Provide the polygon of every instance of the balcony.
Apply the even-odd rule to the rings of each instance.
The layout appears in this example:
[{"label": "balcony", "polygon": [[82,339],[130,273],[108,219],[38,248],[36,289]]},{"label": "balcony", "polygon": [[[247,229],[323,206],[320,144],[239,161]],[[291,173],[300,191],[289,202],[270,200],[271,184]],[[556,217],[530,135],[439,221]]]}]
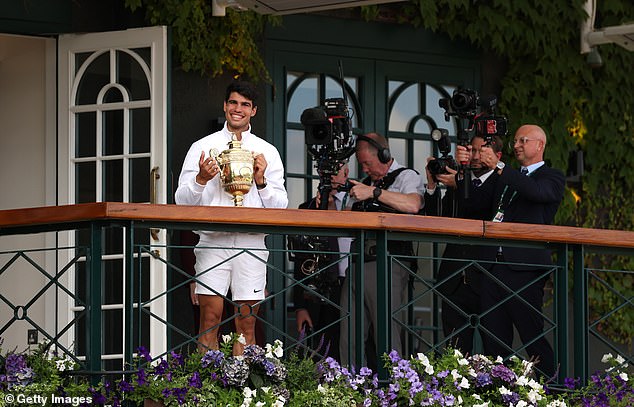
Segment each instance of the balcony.
[{"label": "balcony", "polygon": [[[545,278],[549,281],[543,313],[545,324],[543,336],[552,344],[559,369],[556,380],[576,376],[587,379],[604,352],[620,353],[632,364],[632,347],[617,343],[608,334],[620,316],[631,315],[634,310],[630,289],[610,282],[613,276],[626,274],[631,280],[632,270],[606,269],[600,259],[620,257],[629,260],[634,254],[634,232],[585,229],[570,227],[501,223],[396,214],[241,208],[201,207],[115,203],[85,204],[0,211],[0,337],[9,338],[4,347],[26,348],[26,336],[48,340],[59,351],[73,356],[90,373],[118,372],[131,365],[136,348],[141,345],[152,348],[152,354],[159,357],[172,350],[195,349],[196,333],[183,328],[182,319],[192,318],[190,309],[179,306],[195,278],[185,267],[180,254],[193,248],[180,239],[182,231],[254,232],[267,234],[268,262],[267,297],[260,303],[265,312],[257,316],[267,343],[280,338],[287,348],[311,346],[324,350],[316,345],[323,331],[315,331],[306,338],[298,337],[290,292],[297,286],[310,289],[307,278],[294,277],[285,236],[291,235],[346,236],[362,242],[369,238],[376,240],[378,302],[375,352],[377,357],[390,350],[392,320],[402,328],[406,354],[435,351],[451,344],[454,336],[444,337],[440,320],[443,281],[436,276],[445,243],[486,246],[548,247],[555,253],[554,266],[536,274],[535,279]],[[408,299],[394,313],[388,308],[393,264],[409,264],[412,260],[418,267],[408,267]],[[351,285],[361,286],[364,278],[362,266],[365,254],[363,243],[355,243],[348,253],[335,253],[357,267]],[[592,307],[588,293],[591,286],[599,286],[614,298],[609,309]],[[414,256],[388,255],[387,240],[412,241],[417,249]],[[350,339],[363,344],[363,327],[360,321],[350,329]],[[483,310],[481,315],[468,315],[471,322],[462,328],[480,331],[479,318],[489,310]],[[358,346],[349,363],[362,366],[363,345]],[[487,263],[465,262],[487,275]],[[516,341],[512,350],[520,356],[525,355],[524,345]],[[359,295],[350,308],[363,313],[362,300]],[[482,346],[476,333],[475,350]],[[250,248],[235,248],[248,255]],[[351,316],[343,312],[338,322]],[[509,298],[518,293],[509,290]],[[387,374],[379,367],[379,376]]]}]

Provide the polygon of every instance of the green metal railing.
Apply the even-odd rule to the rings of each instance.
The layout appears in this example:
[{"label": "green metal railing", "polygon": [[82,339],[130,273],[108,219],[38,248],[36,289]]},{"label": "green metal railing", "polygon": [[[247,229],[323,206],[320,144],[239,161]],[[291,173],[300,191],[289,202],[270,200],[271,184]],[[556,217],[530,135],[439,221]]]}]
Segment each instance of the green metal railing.
[{"label": "green metal railing", "polygon": [[[265,233],[269,235],[268,296],[259,304],[268,310],[265,316],[255,316],[265,328],[267,342],[279,338],[290,348],[307,345],[306,338],[299,338],[289,321],[290,293],[297,286],[310,290],[307,277],[296,278],[288,264],[285,237],[290,234],[345,236],[356,239],[349,253],[336,253],[347,257],[356,268],[354,284],[363,286],[364,240],[370,237],[377,242],[377,283],[378,291],[376,357],[390,351],[390,329],[393,318],[403,328],[406,352],[436,352],[450,344],[452,337],[443,337],[440,325],[440,300],[446,298],[439,288],[445,282],[436,280],[436,268],[441,258],[437,250],[428,249],[447,243],[551,248],[556,254],[556,264],[537,274],[534,279],[547,278],[552,282],[552,293],[542,313],[545,321],[544,337],[551,341],[559,367],[558,380],[571,376],[587,378],[591,372],[591,362],[600,358],[600,350],[621,353],[630,364],[634,361],[631,351],[606,336],[604,327],[616,313],[634,311],[632,296],[626,289],[602,283],[620,300],[613,309],[600,312],[589,309],[588,290],[590,279],[597,281],[600,273],[621,273],[632,274],[632,270],[610,270],[584,264],[590,253],[631,257],[634,253],[634,232],[592,230],[564,227],[496,224],[484,222],[405,215],[342,213],[325,214],[317,211],[177,207],[172,205],[101,204],[0,211],[0,236],[17,236],[25,234],[59,234],[81,231],[89,233],[89,245],[59,246],[0,250],[0,337],[9,335],[27,325],[35,329],[61,351],[81,362],[87,371],[104,372],[103,359],[106,341],[123,340],[123,367],[132,365],[136,347],[146,344],[148,335],[144,321],[153,321],[163,326],[169,340],[165,352],[195,348],[197,335],[184,329],[174,318],[163,317],[150,310],[150,306],[182,294],[194,277],[170,254],[175,250],[192,248],[175,242],[155,244],[138,237],[147,235],[149,228],[167,229],[168,241],[178,230],[199,230]],[[123,299],[123,338],[114,338],[104,331],[104,289],[105,274],[104,231],[111,227],[123,228],[125,235],[122,257],[126,269]],[[33,268],[44,278],[44,284],[24,303],[13,300],[11,294],[17,288],[1,283],[11,272],[23,273],[25,268]],[[397,263],[407,268],[411,259],[418,263],[418,271],[409,268],[409,300],[392,313],[389,306],[392,266]],[[53,296],[69,301],[55,301],[55,315],[60,315],[69,302],[77,309],[73,317],[55,324],[32,317],[31,312],[37,301]],[[168,280],[178,282],[151,297],[144,292],[151,262],[166,270]],[[413,241],[420,250],[415,256],[392,256],[387,253],[387,240]],[[54,271],[33,259],[32,253],[54,251],[56,259],[69,259],[61,264],[55,262]],[[70,271],[85,266],[85,291],[66,281]],[[363,345],[363,319],[358,318],[350,336]],[[473,266],[489,277],[488,264],[473,261],[454,271],[456,276],[466,267]],[[469,315],[472,323],[464,327],[482,330],[478,319],[491,310],[483,310],[480,315]],[[362,345],[357,347],[351,362],[358,366],[364,362]],[[357,294],[354,306],[360,315],[363,311],[363,297]],[[526,344],[516,343],[512,350],[522,357]],[[316,339],[324,332],[316,330],[309,339]],[[384,378],[387,374],[379,364],[379,375]],[[75,341],[67,342],[71,330]],[[249,248],[242,248],[245,255],[249,255]],[[328,264],[315,271],[324,272]],[[509,298],[520,294],[510,291]]]}]

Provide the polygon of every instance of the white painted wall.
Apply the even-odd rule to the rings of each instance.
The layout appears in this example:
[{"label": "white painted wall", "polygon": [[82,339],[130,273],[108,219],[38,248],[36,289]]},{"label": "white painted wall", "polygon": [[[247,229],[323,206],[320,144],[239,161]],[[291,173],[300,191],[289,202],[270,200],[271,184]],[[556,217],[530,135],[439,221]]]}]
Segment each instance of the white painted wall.
[{"label": "white painted wall", "polygon": [[[47,201],[47,139],[47,126],[50,122],[47,109],[47,85],[50,67],[47,63],[47,48],[53,40],[42,38],[0,35],[0,210],[44,206]],[[46,278],[24,259],[19,259],[0,275],[0,293],[13,304],[24,306],[45,283]],[[45,247],[46,236],[42,234],[28,235],[0,236],[0,269],[15,255],[10,251]],[[0,334],[4,341],[2,348],[6,350],[16,348],[20,350],[26,348],[27,330],[32,326],[22,319]],[[45,326],[46,298],[42,298],[28,308],[26,316]],[[0,301],[0,330],[14,317],[14,312],[4,301]],[[27,255],[45,269],[45,252],[31,252]],[[55,157],[53,151],[48,157],[49,161]],[[53,134],[55,124],[53,120]]]}]

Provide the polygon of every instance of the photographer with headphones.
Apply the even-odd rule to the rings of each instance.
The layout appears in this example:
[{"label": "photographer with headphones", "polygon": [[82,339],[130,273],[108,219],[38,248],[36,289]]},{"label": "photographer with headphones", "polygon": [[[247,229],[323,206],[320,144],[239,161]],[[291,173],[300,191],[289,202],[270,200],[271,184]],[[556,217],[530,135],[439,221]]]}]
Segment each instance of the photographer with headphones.
[{"label": "photographer with headphones", "polygon": [[[415,171],[397,163],[390,153],[387,139],[376,132],[357,137],[355,150],[357,160],[363,171],[367,176],[362,182],[350,180],[353,185],[350,191],[350,197],[356,201],[351,210],[413,214],[417,214],[423,206],[424,186],[423,178]],[[374,327],[374,343],[376,343],[377,297],[376,277],[377,269],[376,257],[372,257],[376,250],[375,243],[367,241],[365,245],[364,283],[364,337],[367,342],[370,327]],[[409,270],[396,262],[391,263],[391,310],[396,310],[402,303],[409,276]],[[350,310],[350,319],[343,319],[341,325],[340,350],[342,363],[347,364],[349,360],[348,347],[350,339],[352,342],[351,355],[355,354],[354,336],[349,335],[349,324],[355,325],[355,309]],[[348,315],[348,294],[352,295],[351,304],[355,303],[354,296],[358,289],[354,285],[349,289],[350,281],[354,281],[355,267],[350,267],[350,278],[346,278],[342,288],[342,316]],[[388,241],[388,250],[391,255],[413,255],[412,242],[396,242]],[[402,354],[401,329],[399,324],[391,320],[391,348]]]}]

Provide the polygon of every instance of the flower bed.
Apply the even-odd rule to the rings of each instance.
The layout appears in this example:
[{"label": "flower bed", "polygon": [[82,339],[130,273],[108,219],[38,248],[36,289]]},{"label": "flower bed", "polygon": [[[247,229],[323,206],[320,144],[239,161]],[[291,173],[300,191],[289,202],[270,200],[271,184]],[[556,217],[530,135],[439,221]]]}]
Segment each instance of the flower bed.
[{"label": "flower bed", "polygon": [[555,392],[535,379],[532,363],[515,358],[506,363],[500,358],[493,359],[480,355],[465,357],[459,351],[447,349],[445,353],[437,356],[421,354],[402,359],[395,351],[384,357],[385,366],[390,375],[387,383],[380,384],[375,373],[364,367],[357,371],[347,369],[330,357],[316,362],[310,355],[295,353],[284,356],[282,343],[278,340],[264,348],[254,345],[245,346],[244,356],[236,357],[231,354],[234,342],[244,340],[235,334],[224,336],[220,350],[184,355],[173,353],[155,362],[145,350],[140,348],[137,357],[138,371],[120,380],[111,381],[103,380],[96,387],[65,373],[76,365],[70,360],[46,353],[44,345],[29,354],[12,352],[0,357],[0,406],[11,405],[120,405],[125,402],[138,405],[151,401],[168,406],[329,406],[469,406],[480,407],[511,406],[515,407],[534,406],[556,407],[561,406],[634,406],[634,393],[626,371],[627,365],[621,356],[606,355],[602,360],[610,366],[603,372],[595,374],[586,386],[580,387],[578,380],[567,378],[565,388]]}]

